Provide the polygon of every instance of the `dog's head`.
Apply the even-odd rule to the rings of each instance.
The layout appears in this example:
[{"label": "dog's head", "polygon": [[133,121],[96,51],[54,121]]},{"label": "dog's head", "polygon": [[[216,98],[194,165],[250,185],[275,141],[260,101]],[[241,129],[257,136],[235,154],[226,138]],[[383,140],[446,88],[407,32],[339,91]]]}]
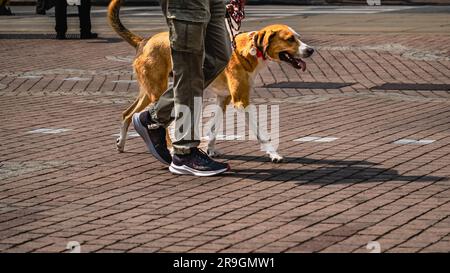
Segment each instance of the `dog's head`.
[{"label": "dog's head", "polygon": [[257,32],[254,36],[253,45],[264,54],[263,55],[272,59],[286,62],[290,64],[295,68],[305,70],[306,68],[306,63],[301,59],[310,57],[314,53],[314,49],[301,41],[300,39],[300,35],[287,25],[276,24],[268,26]]}]

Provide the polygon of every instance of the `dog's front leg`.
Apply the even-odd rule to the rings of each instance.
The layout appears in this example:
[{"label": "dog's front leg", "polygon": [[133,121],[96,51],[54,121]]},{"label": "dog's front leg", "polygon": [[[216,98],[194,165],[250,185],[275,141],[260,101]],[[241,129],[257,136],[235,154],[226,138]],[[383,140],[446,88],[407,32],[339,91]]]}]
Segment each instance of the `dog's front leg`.
[{"label": "dog's front leg", "polygon": [[255,134],[259,143],[261,146],[261,150],[266,152],[269,156],[270,157],[272,162],[274,163],[278,163],[282,161],[283,157],[277,153],[276,149],[275,149],[271,143],[269,135],[267,131],[261,128],[258,124],[256,109],[257,108],[253,105],[249,105],[247,108],[247,112],[249,113],[249,124],[250,128]]}]

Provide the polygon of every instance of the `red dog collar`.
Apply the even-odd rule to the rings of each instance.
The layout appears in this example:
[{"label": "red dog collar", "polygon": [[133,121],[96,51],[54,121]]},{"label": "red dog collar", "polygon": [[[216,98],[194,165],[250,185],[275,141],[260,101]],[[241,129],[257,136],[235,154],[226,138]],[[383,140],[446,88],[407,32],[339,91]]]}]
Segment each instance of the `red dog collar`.
[{"label": "red dog collar", "polygon": [[256,47],[257,55],[256,54],[257,58],[263,58],[261,59],[266,60],[266,58],[263,53],[262,51],[257,48]]},{"label": "red dog collar", "polygon": [[[259,58],[263,58],[261,59],[266,60],[266,58],[261,50],[257,47],[255,46],[257,45],[253,44],[253,49],[257,50],[256,51],[256,57]],[[250,38],[253,38],[256,33],[256,31],[254,31],[249,33]],[[249,53],[254,56],[255,56],[253,51],[253,53]]]}]

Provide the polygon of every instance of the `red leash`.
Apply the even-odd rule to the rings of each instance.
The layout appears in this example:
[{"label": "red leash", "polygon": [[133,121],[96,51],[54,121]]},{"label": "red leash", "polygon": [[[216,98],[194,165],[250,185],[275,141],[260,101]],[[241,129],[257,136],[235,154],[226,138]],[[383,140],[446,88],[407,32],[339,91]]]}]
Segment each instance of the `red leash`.
[{"label": "red leash", "polygon": [[227,14],[228,25],[233,38],[232,43],[233,50],[236,49],[236,45],[235,38],[238,33],[240,29],[242,20],[245,18],[245,13],[244,8],[245,4],[245,0],[230,0],[230,3],[226,6]]}]

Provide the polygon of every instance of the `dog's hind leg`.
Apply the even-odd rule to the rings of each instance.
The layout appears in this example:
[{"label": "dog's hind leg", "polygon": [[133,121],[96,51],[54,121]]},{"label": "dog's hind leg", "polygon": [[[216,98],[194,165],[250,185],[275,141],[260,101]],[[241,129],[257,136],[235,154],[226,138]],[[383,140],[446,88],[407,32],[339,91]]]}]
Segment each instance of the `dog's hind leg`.
[{"label": "dog's hind leg", "polygon": [[150,101],[147,95],[146,94],[141,92],[139,96],[127,110],[123,112],[122,123],[120,131],[120,135],[116,143],[117,150],[120,152],[124,152],[125,145],[127,138],[127,134],[129,126],[131,123],[133,114],[142,111],[146,107],[149,105]]},{"label": "dog's hind leg", "polygon": [[116,141],[116,148],[119,153],[125,152],[124,151],[125,143],[127,138],[127,134],[130,123],[126,121],[122,121],[121,127],[120,130],[120,134]]},{"label": "dog's hind leg", "polygon": [[122,114],[122,122],[120,130],[119,136],[116,141],[116,147],[119,152],[123,152],[127,136],[127,132],[130,124],[129,120],[127,121],[126,117],[131,113],[138,103],[140,99],[138,96],[134,101]]},{"label": "dog's hind leg", "polygon": [[222,96],[217,96],[216,105],[213,118],[210,124],[208,134],[208,144],[207,151],[208,155],[212,157],[216,157],[222,155],[223,153],[216,149],[215,145],[217,134],[221,124],[223,123],[223,118],[225,114],[226,106],[231,102],[231,96],[224,97]]}]

